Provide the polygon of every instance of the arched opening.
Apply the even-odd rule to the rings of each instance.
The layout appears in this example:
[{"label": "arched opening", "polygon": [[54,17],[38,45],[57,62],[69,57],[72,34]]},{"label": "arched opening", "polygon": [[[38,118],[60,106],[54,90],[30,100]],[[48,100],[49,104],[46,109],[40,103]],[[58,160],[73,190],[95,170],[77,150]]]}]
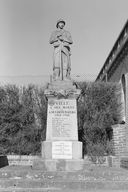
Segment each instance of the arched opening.
[{"label": "arched opening", "polygon": [[122,123],[125,123],[126,115],[126,83],[125,76],[123,73],[121,80],[121,96],[122,110]]}]

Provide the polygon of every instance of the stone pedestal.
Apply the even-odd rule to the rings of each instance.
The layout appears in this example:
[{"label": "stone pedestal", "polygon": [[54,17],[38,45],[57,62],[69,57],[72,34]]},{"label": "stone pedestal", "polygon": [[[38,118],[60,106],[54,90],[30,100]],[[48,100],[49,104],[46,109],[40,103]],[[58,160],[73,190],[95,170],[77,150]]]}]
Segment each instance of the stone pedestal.
[{"label": "stone pedestal", "polygon": [[[46,162],[50,162],[50,164],[54,163],[54,168],[57,167],[57,162],[62,160],[66,163],[69,159],[72,168],[74,164],[74,170],[76,169],[75,167],[76,163],[80,162],[80,166],[77,167],[81,168],[82,156],[82,143],[78,141],[78,135],[77,114],[77,100],[79,96],[81,91],[75,87],[72,82],[72,81],[67,80],[69,81],[54,81],[53,83],[49,84],[47,89],[45,91],[46,98],[48,99],[47,121],[46,140],[47,141],[42,142],[42,158],[43,160],[44,158],[47,169],[49,169],[49,163]],[[50,165],[50,169],[51,171],[51,167]],[[69,169],[69,165],[67,169]]]},{"label": "stone pedestal", "polygon": [[45,141],[43,142],[42,143],[42,155],[43,159],[82,159],[82,142],[76,141]]},{"label": "stone pedestal", "polygon": [[39,160],[34,162],[33,170],[36,169],[36,170],[51,171],[67,171],[71,172],[72,171],[76,171],[83,170],[84,164],[84,160],[82,159],[74,159],[76,160],[72,159],[39,159]]}]

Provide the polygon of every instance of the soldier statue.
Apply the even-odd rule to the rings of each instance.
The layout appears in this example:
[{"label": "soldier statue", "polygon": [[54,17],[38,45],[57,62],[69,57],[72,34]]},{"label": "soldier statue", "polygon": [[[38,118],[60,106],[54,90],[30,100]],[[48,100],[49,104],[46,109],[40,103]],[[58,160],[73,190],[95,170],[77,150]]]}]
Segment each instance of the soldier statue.
[{"label": "soldier statue", "polygon": [[65,22],[63,19],[59,19],[61,20],[58,20],[56,26],[57,30],[53,32],[50,38],[50,44],[53,44],[54,48],[53,61],[53,79],[56,80],[70,80],[71,63],[70,58],[71,53],[70,50],[70,44],[74,43],[73,42],[70,33],[68,31],[64,30]]}]

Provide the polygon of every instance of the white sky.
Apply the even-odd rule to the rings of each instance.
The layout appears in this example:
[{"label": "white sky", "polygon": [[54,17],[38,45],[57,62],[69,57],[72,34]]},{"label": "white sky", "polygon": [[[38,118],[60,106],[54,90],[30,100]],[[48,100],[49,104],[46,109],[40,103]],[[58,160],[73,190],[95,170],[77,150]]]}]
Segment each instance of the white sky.
[{"label": "white sky", "polygon": [[49,43],[49,39],[52,31],[56,29],[56,22],[59,18],[63,18],[66,22],[65,29],[71,32],[73,41],[73,45],[71,46],[72,56],[71,55],[72,74],[82,74],[86,75],[91,74],[95,78],[98,74],[122,29],[128,17],[128,0],[0,0],[0,76],[10,76],[39,75],[48,75],[52,74],[52,60],[53,48]]}]

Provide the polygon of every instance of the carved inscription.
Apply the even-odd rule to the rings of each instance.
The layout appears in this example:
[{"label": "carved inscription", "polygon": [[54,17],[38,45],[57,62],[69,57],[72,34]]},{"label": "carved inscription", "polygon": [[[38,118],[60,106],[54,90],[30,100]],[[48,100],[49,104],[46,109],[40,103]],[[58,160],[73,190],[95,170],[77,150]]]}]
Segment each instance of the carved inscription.
[{"label": "carved inscription", "polygon": [[71,138],[75,136],[73,135],[77,135],[77,115],[76,104],[76,100],[61,99],[59,100],[50,100],[48,104],[48,110],[49,120],[48,125],[51,126],[52,134],[53,139],[54,137],[58,138],[56,137]]},{"label": "carved inscription", "polygon": [[72,159],[72,142],[68,141],[55,141],[57,142],[53,142],[52,145],[52,159]]}]

